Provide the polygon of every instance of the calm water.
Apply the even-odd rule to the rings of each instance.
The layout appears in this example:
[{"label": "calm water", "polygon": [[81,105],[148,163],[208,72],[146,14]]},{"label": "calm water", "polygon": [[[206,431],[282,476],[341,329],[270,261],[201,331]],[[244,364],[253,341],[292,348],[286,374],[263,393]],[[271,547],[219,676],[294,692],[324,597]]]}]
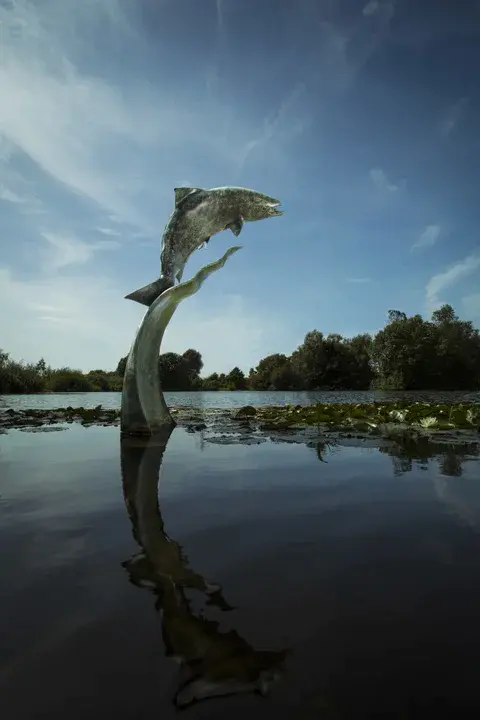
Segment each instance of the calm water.
[{"label": "calm water", "polygon": [[[191,704],[185,715],[192,718],[301,718],[422,717],[433,709],[436,718],[466,716],[467,708],[479,710],[480,652],[480,462],[473,449],[443,451],[427,443],[394,452],[362,448],[326,448],[320,455],[306,446],[272,443],[246,447],[214,445],[176,428],[164,452],[162,446],[120,448],[118,429],[74,426],[63,432],[31,433],[12,431],[0,438],[0,668],[0,714],[7,720],[42,718],[175,718],[179,705],[223,690],[234,694]],[[252,692],[276,680],[267,698]],[[184,658],[181,666],[171,656]]]},{"label": "calm water", "polygon": [[[394,401],[398,399],[412,401],[457,403],[461,402],[480,403],[480,392],[385,392],[363,391],[353,392],[349,391],[339,392],[260,392],[241,391],[237,392],[188,392],[164,393],[169,406],[190,406],[206,408],[227,408],[231,407],[295,404],[304,405],[318,403],[367,403],[375,401],[382,402]],[[94,407],[100,404],[106,408],[120,408],[121,393],[62,393],[60,394],[32,395],[0,395],[0,409],[40,408],[47,409],[63,407]]]}]

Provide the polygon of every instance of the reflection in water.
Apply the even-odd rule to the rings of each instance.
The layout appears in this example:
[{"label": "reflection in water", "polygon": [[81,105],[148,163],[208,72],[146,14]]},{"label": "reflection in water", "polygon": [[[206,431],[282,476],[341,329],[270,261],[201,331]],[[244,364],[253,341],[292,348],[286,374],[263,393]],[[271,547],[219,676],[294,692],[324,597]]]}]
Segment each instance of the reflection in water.
[{"label": "reflection in water", "polygon": [[379,448],[380,452],[390,455],[393,463],[395,475],[401,475],[412,471],[414,463],[421,468],[426,468],[430,459],[434,458],[438,460],[440,472],[444,475],[458,477],[462,475],[462,464],[465,460],[476,459],[480,456],[480,447],[478,443],[472,442],[441,442],[426,436],[420,436],[412,437],[399,435],[390,446]]},{"label": "reflection in water", "polygon": [[321,440],[308,443],[307,442],[307,446],[313,449],[315,452],[319,461],[323,463],[329,462],[324,458],[328,455],[334,454],[339,451],[339,448],[334,441],[319,441]]},{"label": "reflection in water", "polygon": [[[474,481],[458,482],[463,474],[463,463],[471,461],[478,462],[480,455],[480,442],[452,442],[436,440],[428,436],[414,436],[398,433],[388,441],[386,445],[379,444],[378,451],[391,457],[394,475],[399,476],[411,473],[414,467],[427,471],[431,459],[437,461],[439,473],[432,476],[434,491],[439,501],[444,505],[447,512],[454,516],[463,524],[473,529],[480,528],[480,484]],[[339,450],[339,446],[333,440],[309,442],[308,446],[314,450],[321,463],[328,462],[325,458]]]},{"label": "reflection in water", "polygon": [[435,494],[440,502],[444,505],[447,512],[454,516],[463,524],[473,529],[480,527],[480,489],[477,482],[461,482],[464,462],[473,460],[477,461],[480,454],[479,444],[474,442],[440,442],[430,438],[421,436],[416,438],[398,437],[392,447],[380,448],[381,452],[389,454],[392,458],[395,475],[399,476],[412,471],[414,463],[421,469],[427,469],[429,460],[433,458],[437,459],[439,472],[432,477]]},{"label": "reflection in water", "polygon": [[233,630],[222,632],[218,623],[193,612],[186,594],[187,588],[202,592],[207,599],[207,604],[223,611],[234,609],[224,599],[220,586],[209,582],[189,567],[188,560],[179,544],[172,540],[165,531],[158,496],[159,473],[164,452],[172,430],[164,436],[145,439],[124,438],[121,442],[121,464],[125,503],[132,525],[133,536],[142,550],[122,564],[135,585],[151,588],[156,596],[155,606],[161,616],[166,655],[175,659],[180,663],[179,681],[173,699],[176,707],[184,707],[196,701],[227,695],[248,692],[257,692],[266,696],[284,671],[284,661],[289,651],[258,651]]},{"label": "reflection in water", "polygon": [[[451,442],[435,440],[428,436],[415,435],[417,436],[398,434],[392,437],[384,444],[380,441],[377,449],[380,453],[389,455],[392,460],[394,475],[399,476],[410,473],[415,466],[423,470],[428,468],[429,461],[433,459],[437,461],[441,475],[453,477],[461,477],[463,473],[463,463],[467,461],[478,460],[480,456],[480,442]],[[306,445],[314,450],[320,462],[327,462],[326,457],[339,451],[340,445],[334,438],[322,441],[310,441]]]}]

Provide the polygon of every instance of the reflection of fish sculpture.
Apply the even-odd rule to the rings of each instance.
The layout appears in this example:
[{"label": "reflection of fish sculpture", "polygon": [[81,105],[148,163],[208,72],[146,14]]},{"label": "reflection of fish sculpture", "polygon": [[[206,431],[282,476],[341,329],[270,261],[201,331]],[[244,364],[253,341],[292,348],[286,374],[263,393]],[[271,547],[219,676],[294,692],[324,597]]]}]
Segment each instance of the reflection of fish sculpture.
[{"label": "reflection of fish sculpture", "polygon": [[178,707],[185,707],[196,701],[231,694],[254,692],[267,695],[275,682],[281,677],[286,656],[289,651],[257,651],[234,631],[221,632],[216,622],[194,614],[185,595],[185,588],[198,590],[208,598],[207,603],[224,611],[233,609],[224,599],[219,585],[207,582],[202,576],[188,567],[188,561],[179,544],[169,538],[165,531],[158,500],[158,474],[170,430],[163,442],[153,439],[148,443],[122,441],[122,468],[125,503],[131,520],[134,538],[141,545],[141,552],[122,563],[129,573],[131,581],[140,586],[151,588],[157,597],[156,606],[162,616],[162,633],[167,655],[180,662],[181,672],[174,696],[174,704]]},{"label": "reflection of fish sculpture", "polygon": [[181,283],[185,265],[193,252],[209,241],[212,236],[230,228],[236,237],[242,230],[244,221],[251,222],[282,215],[283,211],[278,209],[280,202],[276,199],[249,189],[233,187],[223,187],[206,190],[199,188],[175,188],[175,209],[169,219],[162,238],[161,265],[161,278],[125,296],[149,307],[161,293],[174,285],[175,279]]},{"label": "reflection of fish sculpture", "polygon": [[183,707],[200,700],[233,694],[257,692],[264,696],[268,695],[272,687],[282,675],[284,662],[288,651],[260,651],[255,649],[233,630],[223,633],[219,630],[217,622],[195,616],[192,612],[182,590],[167,582],[164,586],[163,603],[163,636],[168,655],[183,663],[190,671],[185,679],[180,682],[174,698],[175,705]]}]

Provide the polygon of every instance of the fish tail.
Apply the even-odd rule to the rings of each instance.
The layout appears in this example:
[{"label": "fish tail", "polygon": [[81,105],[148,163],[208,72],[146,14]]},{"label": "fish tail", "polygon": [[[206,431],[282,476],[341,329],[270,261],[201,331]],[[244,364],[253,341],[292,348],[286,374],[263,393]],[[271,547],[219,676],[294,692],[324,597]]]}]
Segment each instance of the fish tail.
[{"label": "fish tail", "polygon": [[157,280],[125,296],[125,299],[129,299],[144,305],[150,307],[153,303],[163,292],[172,287],[174,283],[163,277],[162,277]]}]

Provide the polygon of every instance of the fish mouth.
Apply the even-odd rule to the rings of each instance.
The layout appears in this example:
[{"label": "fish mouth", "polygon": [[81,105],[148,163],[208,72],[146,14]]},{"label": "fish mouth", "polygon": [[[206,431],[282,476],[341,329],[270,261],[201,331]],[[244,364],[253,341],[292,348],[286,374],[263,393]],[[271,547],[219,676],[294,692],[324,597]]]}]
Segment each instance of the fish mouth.
[{"label": "fish mouth", "polygon": [[269,206],[271,210],[272,216],[280,216],[284,214],[284,210],[279,208],[281,204],[281,202],[277,201],[274,202],[269,204]]}]

